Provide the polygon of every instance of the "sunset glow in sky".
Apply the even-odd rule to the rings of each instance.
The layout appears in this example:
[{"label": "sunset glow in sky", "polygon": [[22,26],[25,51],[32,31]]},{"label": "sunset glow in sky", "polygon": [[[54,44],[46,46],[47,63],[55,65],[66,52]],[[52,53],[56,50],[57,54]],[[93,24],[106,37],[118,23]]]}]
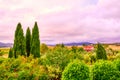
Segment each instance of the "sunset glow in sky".
[{"label": "sunset glow in sky", "polygon": [[40,34],[40,38],[42,43],[46,43],[50,44],[55,43],[60,43],[79,42],[120,42],[120,0],[0,0],[0,42],[12,42],[13,44],[14,38],[14,32],[16,28],[18,22],[21,22],[23,28],[25,33],[25,31],[28,26],[32,29],[33,25],[34,27],[34,22],[37,21],[38,23]]}]

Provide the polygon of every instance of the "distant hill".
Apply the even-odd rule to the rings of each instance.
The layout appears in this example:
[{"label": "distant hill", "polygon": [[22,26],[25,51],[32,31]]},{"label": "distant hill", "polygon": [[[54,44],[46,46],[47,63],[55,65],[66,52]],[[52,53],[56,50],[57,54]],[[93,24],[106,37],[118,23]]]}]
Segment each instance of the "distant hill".
[{"label": "distant hill", "polygon": [[73,45],[77,46],[82,45],[89,45],[94,43],[86,42],[75,42],[77,43],[73,42],[75,43],[66,43],[63,45],[69,46],[73,46]]},{"label": "distant hill", "polygon": [[11,43],[4,43],[0,42],[0,47],[12,47],[13,44]]},{"label": "distant hill", "polygon": [[[87,45],[93,44],[94,43],[86,42],[72,42],[70,43],[63,43],[64,45],[69,46],[73,46],[74,44],[74,46]],[[55,46],[57,44],[48,44],[48,46]]]}]

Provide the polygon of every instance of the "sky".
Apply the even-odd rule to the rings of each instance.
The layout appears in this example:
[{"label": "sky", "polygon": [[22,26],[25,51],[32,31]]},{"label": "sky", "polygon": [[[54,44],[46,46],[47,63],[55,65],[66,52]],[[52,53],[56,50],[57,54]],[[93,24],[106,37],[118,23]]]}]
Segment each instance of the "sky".
[{"label": "sky", "polygon": [[15,42],[14,41],[14,34],[16,27],[19,21],[22,25],[23,30],[24,28],[24,35],[28,26],[32,30],[33,27],[36,20],[37,22],[39,27],[40,37],[40,41],[43,43],[49,44],[60,43],[79,42],[104,42],[108,43],[115,42],[120,42],[120,0],[0,0],[0,42],[11,43]]}]

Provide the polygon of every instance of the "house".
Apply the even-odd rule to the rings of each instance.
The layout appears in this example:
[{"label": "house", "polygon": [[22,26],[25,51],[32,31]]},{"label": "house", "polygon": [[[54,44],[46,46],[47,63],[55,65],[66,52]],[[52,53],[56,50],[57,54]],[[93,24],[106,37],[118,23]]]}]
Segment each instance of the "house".
[{"label": "house", "polygon": [[83,46],[83,49],[86,51],[93,51],[94,50],[94,46],[92,45],[85,45],[87,46]]}]

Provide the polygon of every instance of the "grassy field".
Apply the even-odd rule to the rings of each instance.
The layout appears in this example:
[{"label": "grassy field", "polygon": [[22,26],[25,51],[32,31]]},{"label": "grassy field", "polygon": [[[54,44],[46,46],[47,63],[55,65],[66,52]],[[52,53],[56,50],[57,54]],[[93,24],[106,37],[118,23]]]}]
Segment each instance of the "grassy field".
[{"label": "grassy field", "polygon": [[0,48],[0,56],[6,58],[8,57],[9,49],[11,48],[7,47],[5,48]]},{"label": "grassy field", "polygon": [[4,48],[0,48],[0,51],[6,54],[8,53],[10,48],[8,47]]},{"label": "grassy field", "polygon": [[110,48],[114,50],[118,50],[119,51],[120,50],[120,46],[113,45],[109,45],[109,49]]}]

